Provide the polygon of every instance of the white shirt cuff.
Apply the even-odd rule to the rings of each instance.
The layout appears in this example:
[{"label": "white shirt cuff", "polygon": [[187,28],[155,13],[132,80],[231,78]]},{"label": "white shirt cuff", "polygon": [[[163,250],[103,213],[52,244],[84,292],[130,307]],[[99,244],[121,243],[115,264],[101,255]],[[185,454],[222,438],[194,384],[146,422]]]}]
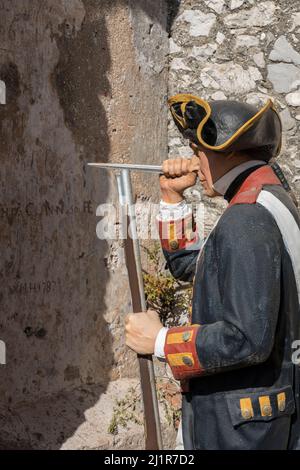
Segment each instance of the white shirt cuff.
[{"label": "white shirt cuff", "polygon": [[159,358],[165,358],[164,348],[166,340],[166,336],[168,331],[168,328],[166,327],[162,327],[159,332],[156,338],[155,344],[154,355]]},{"label": "white shirt cuff", "polygon": [[187,200],[183,200],[178,203],[174,203],[174,204],[163,202],[165,201],[160,201],[160,208],[158,216],[158,220],[162,222],[167,222],[173,220],[179,220],[184,218],[188,215],[192,213],[192,209],[188,205],[186,201]]}]

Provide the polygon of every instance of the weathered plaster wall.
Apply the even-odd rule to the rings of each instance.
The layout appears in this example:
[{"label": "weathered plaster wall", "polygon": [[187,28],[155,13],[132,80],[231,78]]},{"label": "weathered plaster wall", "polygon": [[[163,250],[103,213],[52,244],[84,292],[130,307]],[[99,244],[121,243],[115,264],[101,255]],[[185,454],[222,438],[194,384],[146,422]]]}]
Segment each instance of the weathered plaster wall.
[{"label": "weathered plaster wall", "polygon": [[[167,157],[166,108],[162,105],[167,94],[167,2],[91,0],[0,0],[0,79],[6,84],[7,102],[0,106],[0,156],[1,186],[0,219],[1,247],[0,339],[7,343],[7,364],[0,367],[1,445],[41,448],[74,447],[102,447],[113,445],[95,427],[83,413],[88,409],[94,409],[95,422],[104,423],[100,401],[110,381],[138,375],[134,356],[125,350],[122,318],[130,309],[126,270],[121,255],[122,251],[119,243],[97,239],[95,210],[98,204],[116,200],[114,181],[110,175],[86,168],[87,161],[136,161],[153,162]],[[140,179],[135,181],[149,195],[145,182]],[[78,431],[85,422],[85,430]]]},{"label": "weathered plaster wall", "polygon": [[[119,242],[97,240],[95,229],[99,219],[94,215],[97,204],[117,199],[113,178],[109,175],[85,168],[88,161],[135,161],[155,163],[167,157],[167,112],[165,101],[167,95],[187,91],[211,99],[242,99],[259,106],[270,96],[276,99],[284,126],[284,147],[279,159],[299,199],[300,193],[300,168],[298,135],[300,123],[299,85],[300,81],[300,1],[210,0],[114,0],[48,0],[42,3],[37,0],[0,0],[0,79],[6,86],[6,105],[0,104],[0,164],[1,180],[0,223],[1,242],[0,338],[7,344],[7,366],[0,366],[0,447],[67,448],[135,448],[143,446],[141,426],[118,436],[108,436],[106,432],[115,398],[125,395],[129,386],[137,384],[137,369],[134,355],[127,352],[124,346],[122,316],[130,310],[126,271]],[[134,182],[140,198],[158,200],[157,178],[136,176]],[[190,153],[170,121],[169,128],[169,155],[185,155]],[[207,230],[224,206],[223,202],[205,200]],[[170,38],[169,79],[167,74],[168,56],[168,28],[179,7]],[[168,17],[167,6],[172,7],[174,14]],[[173,437],[169,433],[166,445],[170,445]]]},{"label": "weathered plaster wall", "polygon": [[[169,94],[180,92],[188,92],[196,94],[207,99],[238,99],[259,106],[265,103],[268,97],[275,99],[284,126],[284,143],[279,161],[299,199],[300,196],[300,160],[299,156],[300,96],[300,1],[281,0],[277,1],[239,0],[182,0],[179,13],[173,25],[170,43],[170,61]],[[169,132],[170,156],[190,154],[190,151],[180,139],[175,126],[170,121]],[[220,200],[210,201],[204,199],[207,208],[206,215],[206,223],[209,228],[224,206]]]}]

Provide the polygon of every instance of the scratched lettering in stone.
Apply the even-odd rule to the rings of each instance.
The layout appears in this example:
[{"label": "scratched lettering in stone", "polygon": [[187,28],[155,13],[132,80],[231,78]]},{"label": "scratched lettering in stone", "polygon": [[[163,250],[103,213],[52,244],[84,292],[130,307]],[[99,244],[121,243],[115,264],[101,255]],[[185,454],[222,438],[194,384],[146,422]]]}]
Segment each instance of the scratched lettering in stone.
[{"label": "scratched lettering in stone", "polygon": [[77,214],[88,214],[93,215],[94,213],[93,204],[91,200],[84,201],[80,204],[67,206],[64,201],[61,200],[57,203],[52,203],[46,200],[39,204],[35,202],[31,201],[25,204],[17,203],[10,205],[0,204],[0,220],[6,220],[11,226],[19,217],[30,218],[37,218],[53,216],[67,216]]},{"label": "scratched lettering in stone", "polygon": [[31,281],[17,282],[14,284],[8,286],[9,294],[12,295],[21,295],[50,294],[56,292],[60,289],[61,283],[60,279],[54,280],[50,280],[46,279],[46,280]]}]

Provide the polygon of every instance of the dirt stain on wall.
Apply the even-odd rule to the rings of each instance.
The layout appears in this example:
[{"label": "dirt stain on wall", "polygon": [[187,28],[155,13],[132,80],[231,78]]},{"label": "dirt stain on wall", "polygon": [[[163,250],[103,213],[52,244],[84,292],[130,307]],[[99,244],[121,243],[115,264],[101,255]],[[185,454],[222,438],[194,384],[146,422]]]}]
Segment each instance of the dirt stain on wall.
[{"label": "dirt stain on wall", "polygon": [[101,97],[106,96],[112,91],[106,75],[111,63],[108,40],[109,34],[106,26],[105,13],[108,4],[104,1],[99,15],[99,2],[92,0],[84,0],[86,14],[79,33],[75,33],[74,28],[65,20],[59,28],[59,33],[54,35],[59,52],[59,59],[52,76],[52,82],[59,97],[60,103],[64,113],[66,126],[70,129],[78,146],[82,158],[89,157],[90,160],[107,160],[109,148],[109,138],[107,132],[107,120],[105,111],[101,103]]}]

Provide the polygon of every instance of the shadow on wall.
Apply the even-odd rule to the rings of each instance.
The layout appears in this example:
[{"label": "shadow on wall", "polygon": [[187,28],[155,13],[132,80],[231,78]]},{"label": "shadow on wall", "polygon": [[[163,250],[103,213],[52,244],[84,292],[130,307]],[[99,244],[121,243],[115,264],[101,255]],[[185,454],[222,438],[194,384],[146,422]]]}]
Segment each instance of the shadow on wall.
[{"label": "shadow on wall", "polygon": [[[8,217],[0,220],[1,242],[0,281],[16,283],[30,272],[47,273],[61,278],[61,287],[47,298],[39,291],[36,298],[24,301],[23,293],[17,289],[3,306],[8,315],[0,325],[0,338],[9,342],[16,337],[15,350],[10,352],[15,361],[0,370],[3,394],[0,404],[0,448],[59,449],[85,420],[84,412],[95,404],[106,390],[113,361],[112,338],[103,315],[107,307],[104,302],[105,290],[110,277],[104,262],[108,249],[106,241],[95,240],[96,217],[90,205],[91,199],[98,204],[107,201],[108,181],[104,174],[99,188],[99,175],[88,178],[83,169],[87,160],[108,161],[110,153],[110,139],[108,133],[108,119],[100,97],[110,95],[111,86],[107,77],[111,62],[106,16],[117,4],[129,5],[132,10],[139,8],[169,31],[181,3],[176,0],[82,0],[85,10],[85,16],[79,31],[75,35],[68,20],[60,23],[59,32],[52,35],[58,51],[58,56],[50,77],[52,90],[58,98],[65,126],[71,134],[76,152],[63,148],[64,142],[60,142],[60,129],[49,127],[42,117],[38,125],[40,132],[38,137],[28,136],[38,131],[29,128],[28,109],[36,106],[43,94],[43,70],[51,44],[39,40],[37,30],[49,27],[56,13],[57,0],[48,0],[47,18],[38,0],[24,0],[21,6],[18,0],[0,0],[0,8],[7,13],[7,34],[0,42],[8,47],[0,50],[0,77],[7,85],[7,106],[0,108],[0,159],[6,169],[6,188],[3,204],[9,207],[15,199],[43,207],[46,199],[48,205],[34,220],[30,218],[24,224],[22,218],[12,220]],[[14,387],[16,377],[24,376],[22,389],[24,406],[14,408]],[[84,199],[88,204],[84,211],[74,212],[70,217],[65,211],[67,203],[81,204]],[[59,201],[62,216],[56,219],[51,211],[57,202],[55,188],[63,188],[63,197]],[[29,373],[24,372],[23,357],[29,356],[34,348],[38,353],[27,366]],[[22,179],[16,178],[15,172],[25,167]],[[20,49],[27,45],[24,36],[32,48],[20,54]],[[36,394],[37,398],[35,407],[26,405]],[[41,115],[47,115],[47,109],[41,105]],[[0,293],[0,306],[7,298]],[[100,342],[94,331],[102,332]],[[51,396],[48,401],[42,394]],[[45,212],[52,220],[45,219]],[[35,27],[38,16],[40,24]],[[72,387],[77,389],[73,395]]]},{"label": "shadow on wall", "polygon": [[[180,8],[181,0],[119,0],[116,1],[122,3],[129,4],[132,9],[137,8],[142,9],[146,13],[148,17],[153,19],[154,22],[159,22],[170,35],[172,26]],[[163,9],[166,13],[165,15],[160,15]]]}]

